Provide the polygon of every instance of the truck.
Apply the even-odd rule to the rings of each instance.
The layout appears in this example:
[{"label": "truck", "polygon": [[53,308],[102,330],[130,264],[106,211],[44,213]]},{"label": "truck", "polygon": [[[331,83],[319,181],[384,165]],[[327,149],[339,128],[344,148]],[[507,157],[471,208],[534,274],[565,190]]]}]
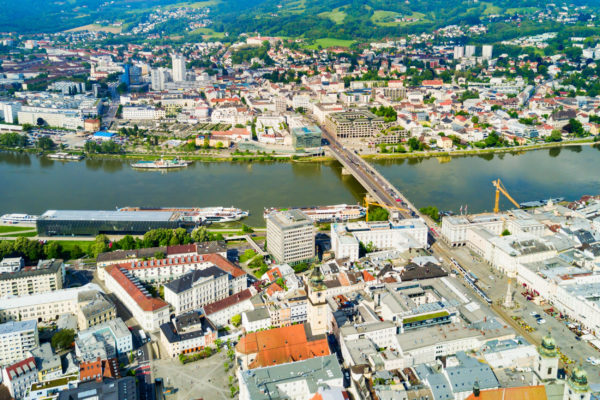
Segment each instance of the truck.
[{"label": "truck", "polygon": [[140,329],[138,332],[140,338],[142,343],[143,344],[147,342],[147,338],[145,333],[144,331]]}]

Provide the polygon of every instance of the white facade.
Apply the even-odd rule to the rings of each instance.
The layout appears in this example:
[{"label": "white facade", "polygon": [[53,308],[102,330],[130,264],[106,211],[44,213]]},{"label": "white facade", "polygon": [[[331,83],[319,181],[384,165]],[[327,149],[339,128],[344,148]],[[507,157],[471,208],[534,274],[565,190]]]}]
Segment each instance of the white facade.
[{"label": "white facade", "polygon": [[182,55],[172,54],[172,77],[174,82],[186,81],[186,64],[185,59]]},{"label": "white facade", "polygon": [[5,123],[12,124],[16,123],[18,112],[21,110],[22,104],[18,102],[0,102],[0,110]]},{"label": "white facade", "polygon": [[126,354],[133,350],[133,340],[131,332],[121,318],[116,318],[116,319],[108,321],[102,324],[94,326],[78,333],[78,337],[83,339],[89,336],[107,333],[115,340],[116,348],[118,354]]},{"label": "white facade", "polygon": [[0,365],[3,366],[9,365],[24,358],[27,352],[39,346],[39,339],[36,321],[12,321],[0,325]]},{"label": "white facade", "polygon": [[31,384],[38,382],[38,371],[33,357],[31,357],[7,367],[2,371],[2,382],[8,389],[10,394],[14,399],[19,400],[25,396],[28,389],[30,388]]},{"label": "white facade", "polygon": [[151,120],[164,118],[166,115],[164,110],[155,109],[154,107],[131,106],[127,106],[122,108],[122,118],[129,120]]},{"label": "white facade", "polygon": [[215,274],[211,275],[202,274],[202,271],[192,272],[164,286],[164,300],[174,307],[176,315],[189,311],[196,310],[203,306],[225,298],[229,295],[228,275],[217,268],[213,267],[203,271],[212,272]]},{"label": "white facade", "polygon": [[294,263],[312,259],[315,255],[314,225],[312,220],[299,210],[289,210],[291,211],[275,212],[267,216],[267,248],[269,252],[278,263]]}]

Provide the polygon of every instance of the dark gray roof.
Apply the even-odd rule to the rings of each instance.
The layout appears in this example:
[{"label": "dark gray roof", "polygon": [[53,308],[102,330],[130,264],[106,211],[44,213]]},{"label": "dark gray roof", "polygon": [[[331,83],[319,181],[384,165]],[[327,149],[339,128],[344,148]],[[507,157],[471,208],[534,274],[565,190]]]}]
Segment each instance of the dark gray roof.
[{"label": "dark gray roof", "polygon": [[105,379],[103,383],[94,381],[86,383],[80,384],[77,388],[61,391],[57,400],[84,400],[91,399],[114,400],[136,400],[139,398],[136,384],[134,377],[129,376],[117,380],[111,379]]},{"label": "dark gray roof", "polygon": [[166,287],[175,293],[180,293],[184,291],[188,290],[192,287],[195,282],[202,278],[212,277],[215,279],[228,274],[221,269],[214,266],[212,266],[205,269],[192,271],[184,275],[180,278],[174,280],[166,284],[165,287]]},{"label": "dark gray roof", "polygon": [[21,270],[16,272],[0,274],[0,280],[9,280],[26,277],[32,277],[49,274],[55,274],[62,268],[63,264],[63,259],[53,259],[51,260],[47,260],[39,261],[37,267],[25,268]]},{"label": "dark gray roof", "polygon": [[171,343],[177,342],[203,336],[209,331],[213,332],[217,330],[216,326],[203,314],[197,311],[193,311],[180,315],[169,322],[161,325],[160,328],[166,339]]}]

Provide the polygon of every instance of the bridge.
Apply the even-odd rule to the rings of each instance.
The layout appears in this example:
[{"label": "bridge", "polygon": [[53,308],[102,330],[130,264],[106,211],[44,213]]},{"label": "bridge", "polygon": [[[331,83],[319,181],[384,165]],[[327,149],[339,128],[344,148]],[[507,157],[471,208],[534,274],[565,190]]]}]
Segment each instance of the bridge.
[{"label": "bridge", "polygon": [[411,211],[418,215],[418,210],[411,202],[382,175],[370,164],[353,152],[345,147],[331,134],[322,128],[324,138],[329,142],[329,151],[340,163],[346,171],[352,175],[367,191],[374,200],[379,203],[388,206],[406,208],[410,210],[410,212],[401,212],[403,218],[412,218]]}]

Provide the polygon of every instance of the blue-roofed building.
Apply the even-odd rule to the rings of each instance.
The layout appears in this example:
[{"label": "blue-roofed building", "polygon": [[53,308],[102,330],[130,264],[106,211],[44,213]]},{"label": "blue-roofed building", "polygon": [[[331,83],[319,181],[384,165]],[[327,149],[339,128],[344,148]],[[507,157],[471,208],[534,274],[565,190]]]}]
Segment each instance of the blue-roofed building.
[{"label": "blue-roofed building", "polygon": [[294,128],[292,130],[292,142],[294,149],[298,150],[299,149],[321,147],[322,132],[320,128],[315,125],[311,126],[306,126]]},{"label": "blue-roofed building", "polygon": [[92,137],[93,140],[101,140],[106,141],[111,140],[117,135],[114,133],[103,131],[99,131],[95,133],[94,134]]}]

